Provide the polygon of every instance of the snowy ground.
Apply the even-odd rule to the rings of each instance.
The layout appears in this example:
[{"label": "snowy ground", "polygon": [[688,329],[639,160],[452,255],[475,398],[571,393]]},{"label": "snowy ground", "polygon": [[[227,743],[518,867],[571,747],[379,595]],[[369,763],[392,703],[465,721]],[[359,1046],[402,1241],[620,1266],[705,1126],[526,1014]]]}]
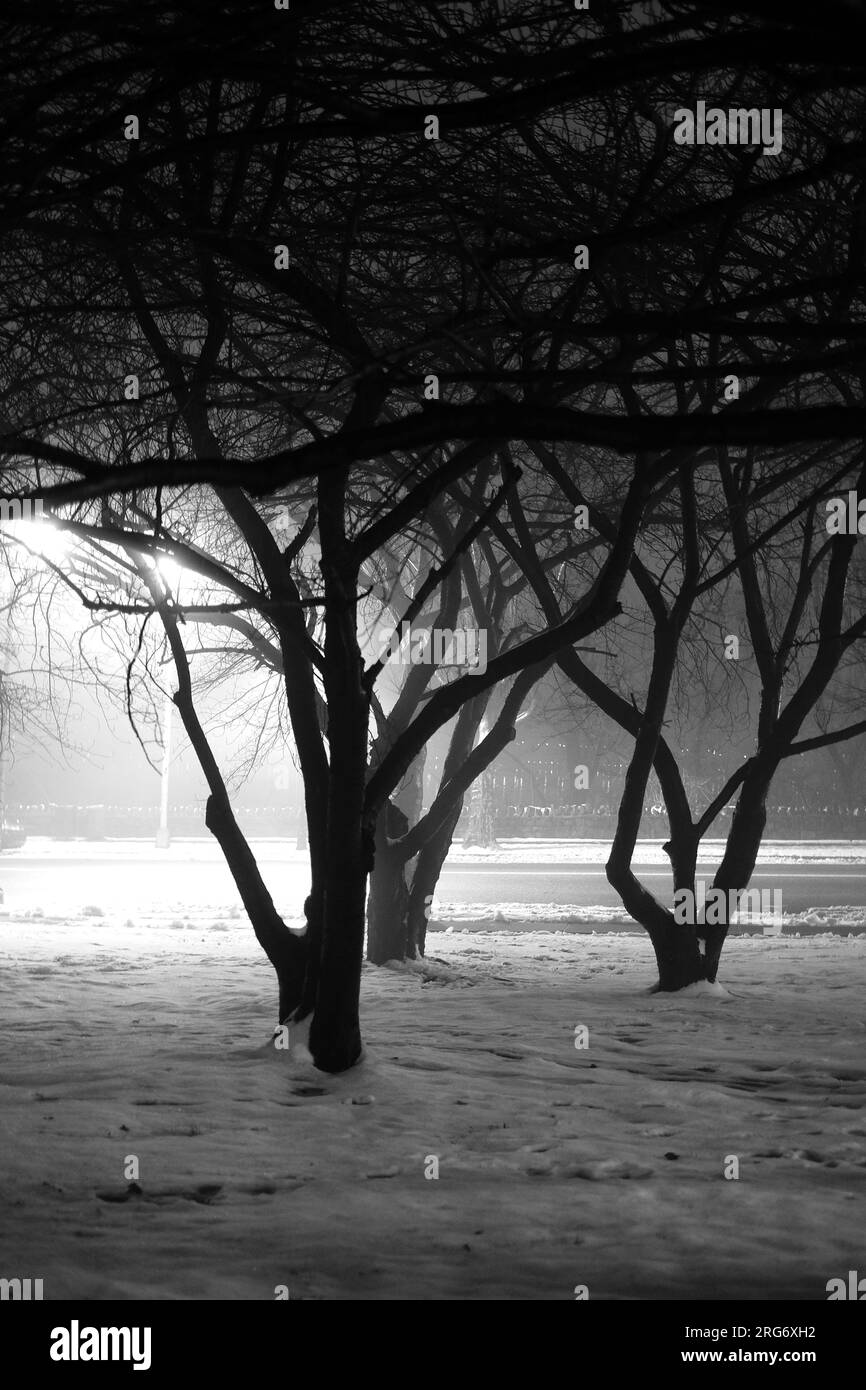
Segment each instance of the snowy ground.
[{"label": "snowy ground", "polygon": [[[556,930],[557,924],[587,929],[626,931],[643,937],[643,930],[626,910],[605,905],[583,907],[567,904],[504,902],[494,905],[457,902],[442,905],[434,897],[429,927],[434,932],[441,930],[488,930],[491,924],[502,925],[502,930],[525,932],[529,923],[534,930]],[[866,934],[866,908],[858,905],[842,905],[774,915],[770,899],[766,914],[758,910],[732,921],[731,933],[774,935]]]},{"label": "snowy ground", "polygon": [[[523,838],[501,840],[496,849],[465,848],[459,843],[452,844],[448,857],[448,863],[508,862],[513,863],[542,863],[546,862],[604,864],[610,852],[610,839],[557,839]],[[59,840],[48,837],[30,836],[22,850],[5,852],[0,863],[15,861],[19,854],[30,857],[100,858],[124,858],[137,851],[158,859],[166,853],[154,854],[153,839]],[[866,840],[779,840],[767,839],[762,843],[758,857],[758,864],[787,863],[866,862]],[[294,849],[295,837],[251,838],[250,842],[259,863],[292,861],[308,864],[308,851]],[[176,837],[171,841],[188,862],[219,862],[222,854],[212,836],[196,838]],[[638,840],[634,858],[636,863],[669,865],[662,838]],[[717,864],[724,853],[725,840],[705,838],[700,847],[699,864]]]},{"label": "snowy ground", "polygon": [[[282,1284],[293,1298],[570,1299],[585,1284],[591,1299],[826,1299],[826,1280],[864,1267],[863,1199],[866,1188],[864,936],[737,937],[725,948],[723,992],[651,997],[652,957],[644,936],[444,933],[432,937],[428,970],[365,968],[362,1005],[367,1057],[350,1075],[329,1078],[269,1041],[273,1002],[272,976],[243,919],[218,905],[121,919],[0,916],[0,1099],[3,1133],[0,1161],[0,1277],[44,1278],[46,1299],[271,1299]],[[141,1169],[136,1191],[124,1178],[125,1161],[134,1154]],[[589,1029],[589,1048],[575,1048],[576,1026]]]}]

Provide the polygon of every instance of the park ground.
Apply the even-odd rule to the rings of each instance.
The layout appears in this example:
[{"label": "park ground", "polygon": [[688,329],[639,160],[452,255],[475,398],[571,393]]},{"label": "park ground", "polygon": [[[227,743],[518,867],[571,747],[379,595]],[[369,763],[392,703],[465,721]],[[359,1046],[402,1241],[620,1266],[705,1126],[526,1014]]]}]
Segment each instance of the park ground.
[{"label": "park ground", "polygon": [[71,917],[6,910],[0,920],[0,1097],[3,1137],[0,1165],[0,1277],[43,1278],[45,1299],[477,1299],[572,1299],[584,1287],[590,1299],[825,1300],[827,1280],[864,1267],[862,1211],[866,1185],[865,935],[737,936],[728,942],[717,992],[707,985],[677,996],[651,995],[654,959],[643,935],[443,930],[430,938],[431,959],[422,967],[364,968],[362,1002],[366,1058],[348,1075],[315,1072],[298,1035],[275,1047],[273,975],[236,906],[182,906],[123,915],[91,908]]}]

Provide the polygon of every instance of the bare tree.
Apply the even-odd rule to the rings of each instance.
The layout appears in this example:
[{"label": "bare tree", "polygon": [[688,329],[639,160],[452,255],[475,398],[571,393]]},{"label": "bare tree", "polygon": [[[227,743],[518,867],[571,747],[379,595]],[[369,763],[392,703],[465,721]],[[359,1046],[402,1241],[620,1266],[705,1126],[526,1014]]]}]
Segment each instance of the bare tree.
[{"label": "bare tree", "polygon": [[[365,892],[380,818],[433,734],[454,719],[461,734],[445,782],[423,820],[397,838],[420,854],[411,890],[424,885],[461,795],[510,737],[523,698],[556,661],[617,616],[645,507],[676,498],[689,546],[658,640],[660,659],[644,704],[611,864],[626,890],[637,803],[656,758],[676,651],[701,568],[691,524],[706,452],[741,445],[764,451],[862,438],[866,411],[833,383],[856,359],[863,335],[858,138],[848,127],[863,63],[852,42],[860,21],[836,6],[846,40],[819,35],[800,6],[781,24],[774,5],[741,6],[723,33],[704,4],[618,5],[588,17],[542,0],[518,4],[504,22],[498,5],[400,8],[391,3],[295,5],[289,15],[231,4],[186,18],[152,0],[127,24],[102,6],[78,6],[74,24],[34,25],[15,7],[4,71],[8,161],[0,194],[11,310],[2,335],[7,366],[4,468],[23,500],[39,495],[85,543],[118,557],[141,605],[158,614],[176,666],[178,706],[211,788],[207,814],[280,982],[280,1020],[311,1018],[310,1044],[318,1066],[336,1071],[356,1061]],[[311,863],[306,936],[297,939],[279,918],[240,830],[198,714],[184,633],[191,616],[146,564],[169,554],[216,586],[200,618],[232,617],[234,635],[275,654],[304,783]],[[502,644],[486,671],[441,684],[369,762],[369,724],[380,663],[367,661],[359,636],[368,567],[387,549],[435,539],[434,510],[458,501],[467,513],[437,550],[436,583],[423,598],[446,612],[451,575],[474,604],[464,558],[493,534],[505,555],[526,566],[545,619],[541,629]],[[711,165],[701,149],[673,144],[672,112],[712,82],[722,101],[759,102],[768,79],[785,109],[787,139],[777,160],[734,145]],[[536,458],[553,494],[573,503],[607,470],[616,488],[586,581],[551,587],[545,571],[557,549],[533,512]],[[187,496],[196,484],[230,530],[229,554],[214,553]],[[286,546],[267,523],[274,508],[305,499],[310,510]],[[728,376],[752,379],[738,408],[712,409]],[[502,683],[501,704],[486,737],[474,744],[482,700]],[[738,857],[748,859],[750,813],[737,821]],[[497,518],[519,523],[518,559]]]}]

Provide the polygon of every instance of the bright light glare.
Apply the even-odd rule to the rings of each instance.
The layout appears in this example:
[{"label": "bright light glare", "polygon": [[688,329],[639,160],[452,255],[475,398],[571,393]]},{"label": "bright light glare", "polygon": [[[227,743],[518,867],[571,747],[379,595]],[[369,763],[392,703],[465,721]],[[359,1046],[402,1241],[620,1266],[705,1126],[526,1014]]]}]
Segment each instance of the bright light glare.
[{"label": "bright light glare", "polygon": [[70,536],[50,521],[16,521],[7,526],[11,538],[18,541],[36,556],[55,564],[60,564],[68,554],[73,542]]},{"label": "bright light glare", "polygon": [[161,554],[156,560],[156,567],[161,577],[169,587],[176,590],[182,573],[182,566],[172,558]]}]

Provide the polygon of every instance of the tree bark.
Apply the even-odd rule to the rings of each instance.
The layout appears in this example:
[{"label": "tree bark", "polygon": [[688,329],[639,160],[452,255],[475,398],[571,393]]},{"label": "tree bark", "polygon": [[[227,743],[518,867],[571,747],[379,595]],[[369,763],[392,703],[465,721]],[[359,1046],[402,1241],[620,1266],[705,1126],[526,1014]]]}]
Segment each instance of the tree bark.
[{"label": "tree bark", "polygon": [[326,1072],[341,1072],[353,1066],[362,1054],[359,1010],[364,930],[364,906],[369,859],[361,827],[361,806],[363,794],[363,769],[360,776],[361,795],[346,795],[353,779],[343,766],[339,755],[336,769],[329,781],[329,819],[326,852],[326,876],[323,910],[321,954],[318,984],[308,1043],[316,1066]]},{"label": "tree bark", "polygon": [[[636,736],[632,759],[627,770],[614,839],[606,869],[608,880],[619,894],[626,909],[648,932],[655,952],[659,973],[657,991],[674,991],[705,978],[705,963],[699,947],[695,923],[677,924],[673,915],[644,888],[631,869],[631,862],[640,828],[646,786],[656,757],[676,656],[679,634],[677,623],[672,621],[655,627],[653,664],[644,714]],[[690,872],[685,856],[678,847],[674,852],[680,872]],[[691,885],[694,889],[694,870],[691,866]]]},{"label": "tree bark", "polygon": [[675,992],[689,985],[707,978],[705,959],[700,950],[695,926],[691,924],[677,924],[672,920],[666,923],[645,926],[653,945],[659,974],[656,992]]},{"label": "tree bark", "polygon": [[[393,845],[382,848],[382,811],[377,822],[376,857],[371,880],[368,914],[368,960],[379,964],[388,959],[417,958],[424,955],[429,907],[465,801],[462,794],[452,800],[441,822],[433,826],[423,842],[413,851]],[[440,794],[458,769],[465,766],[491,693],[485,690],[477,699],[468,701],[461,707],[453,728],[440,779]],[[423,780],[420,758],[411,765],[417,771],[411,779],[405,778],[395,794],[399,809],[390,802],[389,839],[403,838],[410,826],[418,826],[423,804]]]},{"label": "tree bark", "polygon": [[406,855],[391,842],[406,832],[408,821],[404,813],[389,801],[376,820],[374,868],[371,875],[367,912],[367,959],[378,966],[389,960],[403,960],[407,954],[408,920],[410,888]]},{"label": "tree bark", "polygon": [[462,795],[454,805],[447,820],[433,833],[418,855],[410,895],[408,909],[407,955],[414,960],[425,955],[426,937],[429,920],[431,902],[463,808]]},{"label": "tree bark", "polygon": [[327,703],[329,759],[319,969],[309,1043],[315,1066],[327,1072],[339,1072],[350,1068],[361,1056],[359,1006],[364,937],[366,885],[374,856],[373,838],[364,815],[370,705],[357,636],[357,562],[352,558],[345,532],[345,492],[348,469],[319,479],[319,510],[325,625],[324,656],[324,684]]},{"label": "tree bark", "polygon": [[[758,756],[744,779],[737,801],[721,864],[715,876],[713,886],[724,891],[726,904],[731,890],[741,890],[747,887],[755,867],[767,820],[766,800],[778,763],[777,759],[768,760]],[[721,953],[730,924],[725,920],[719,924],[706,927],[706,963],[707,977],[711,982],[716,980]],[[727,920],[727,909],[723,914]]]}]

